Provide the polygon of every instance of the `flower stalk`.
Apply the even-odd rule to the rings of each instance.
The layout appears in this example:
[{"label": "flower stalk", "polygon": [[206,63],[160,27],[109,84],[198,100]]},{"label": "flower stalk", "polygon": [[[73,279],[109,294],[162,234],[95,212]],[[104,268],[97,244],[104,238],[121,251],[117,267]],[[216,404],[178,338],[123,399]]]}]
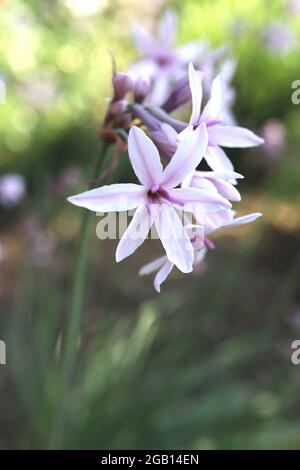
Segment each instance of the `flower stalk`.
[{"label": "flower stalk", "polygon": [[[64,432],[66,423],[66,400],[72,379],[80,337],[80,331],[84,293],[87,256],[87,248],[89,225],[91,215],[90,211],[83,209],[78,241],[74,280],[72,288],[69,316],[66,329],[65,340],[63,344],[61,382],[61,387],[59,395],[59,405],[54,420],[51,439],[49,447],[52,449],[58,449],[63,447]],[[101,141],[101,145],[100,154],[93,174],[93,178],[90,187],[93,188],[97,179],[105,164],[106,157],[109,144]]]}]

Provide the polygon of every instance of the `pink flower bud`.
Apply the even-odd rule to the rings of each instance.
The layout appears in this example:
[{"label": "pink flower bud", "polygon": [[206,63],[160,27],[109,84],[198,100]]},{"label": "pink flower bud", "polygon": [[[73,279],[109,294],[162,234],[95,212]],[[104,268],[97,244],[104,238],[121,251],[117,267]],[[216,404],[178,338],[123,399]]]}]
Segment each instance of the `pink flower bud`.
[{"label": "pink flower bud", "polygon": [[110,113],[114,115],[118,115],[124,112],[126,109],[128,105],[128,102],[125,100],[119,100],[114,102],[113,102],[110,107]]},{"label": "pink flower bud", "polygon": [[121,100],[124,98],[127,93],[133,90],[134,86],[134,84],[132,78],[128,75],[124,73],[117,73],[113,75],[113,77],[112,81],[114,89],[114,101]]},{"label": "pink flower bud", "polygon": [[134,98],[137,103],[139,103],[143,102],[150,88],[150,81],[148,77],[143,76],[139,76],[136,80],[134,86]]}]

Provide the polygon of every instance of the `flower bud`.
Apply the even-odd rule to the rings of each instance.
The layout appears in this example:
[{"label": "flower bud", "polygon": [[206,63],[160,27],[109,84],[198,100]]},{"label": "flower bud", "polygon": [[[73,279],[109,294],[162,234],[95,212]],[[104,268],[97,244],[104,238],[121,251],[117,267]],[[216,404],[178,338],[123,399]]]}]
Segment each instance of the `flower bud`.
[{"label": "flower bud", "polygon": [[143,76],[139,76],[135,81],[134,88],[134,98],[135,102],[139,103],[143,102],[150,88],[150,81],[148,77]]},{"label": "flower bud", "polygon": [[126,109],[128,105],[128,104],[127,100],[119,100],[114,102],[113,102],[110,107],[110,113],[113,115],[118,115],[124,112]]},{"label": "flower bud", "polygon": [[191,93],[190,91],[188,75],[186,75],[176,81],[171,91],[169,96],[161,107],[168,113],[169,113],[191,100]]},{"label": "flower bud", "polygon": [[132,78],[128,75],[124,73],[118,73],[120,72],[113,74],[112,84],[113,82],[114,92],[114,101],[121,100],[124,98],[127,93],[133,90],[134,84]]}]

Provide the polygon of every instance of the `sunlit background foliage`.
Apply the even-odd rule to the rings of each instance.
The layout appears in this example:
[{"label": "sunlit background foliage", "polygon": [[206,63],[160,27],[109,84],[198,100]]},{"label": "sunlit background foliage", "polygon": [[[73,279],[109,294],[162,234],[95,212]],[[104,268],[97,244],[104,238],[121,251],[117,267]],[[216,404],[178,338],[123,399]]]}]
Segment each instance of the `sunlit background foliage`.
[{"label": "sunlit background foliage", "polygon": [[[277,448],[300,448],[299,368],[291,363],[291,342],[300,337],[300,211],[300,106],[291,104],[292,82],[300,79],[300,4],[295,0],[201,0],[140,2],[136,0],[1,0],[0,5],[0,77],[6,84],[6,102],[0,105],[0,173],[19,172],[26,178],[27,197],[17,209],[0,208],[0,338],[7,343],[7,365],[0,367],[0,448],[46,448],[56,441],[57,418],[61,405],[66,409],[66,429],[59,441],[63,448],[192,448],[196,449]],[[130,34],[133,23],[140,22],[151,29],[162,11],[171,5],[179,15],[179,43],[189,40],[206,39],[214,48],[226,44],[230,55],[238,60],[234,84],[237,94],[234,110],[239,122],[264,136],[267,142],[263,149],[231,152],[237,170],[249,176],[240,186],[245,196],[238,214],[261,210],[265,217],[251,226],[224,232],[200,272],[184,278],[177,272],[171,276],[159,296],[153,290],[150,279],[138,278],[138,267],[153,258],[152,249],[147,245],[129,260],[117,266],[114,261],[115,241],[97,241],[95,230],[98,219],[94,217],[90,239],[89,265],[82,332],[72,389],[66,401],[62,403],[59,370],[62,334],[65,326],[74,261],[75,240],[79,223],[77,210],[69,206],[64,197],[86,187],[90,164],[98,150],[98,127],[111,91],[111,59],[108,51],[113,51],[119,71],[124,71],[137,56]],[[117,171],[128,173],[127,159]]]}]

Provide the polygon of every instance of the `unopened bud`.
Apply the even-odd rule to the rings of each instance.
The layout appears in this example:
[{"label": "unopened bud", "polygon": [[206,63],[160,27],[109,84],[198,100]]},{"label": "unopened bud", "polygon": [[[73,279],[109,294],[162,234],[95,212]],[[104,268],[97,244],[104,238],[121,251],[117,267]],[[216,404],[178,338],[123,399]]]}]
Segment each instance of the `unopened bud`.
[{"label": "unopened bud", "polygon": [[143,102],[149,90],[150,86],[150,81],[148,77],[143,76],[139,76],[135,81],[134,88],[134,98],[135,102],[139,103]]},{"label": "unopened bud", "polygon": [[114,115],[117,115],[123,113],[126,109],[128,105],[128,104],[127,100],[119,100],[114,102],[113,102],[110,107],[110,113]]},{"label": "unopened bud", "polygon": [[180,106],[186,103],[191,100],[191,93],[190,91],[188,75],[186,75],[176,81],[171,91],[169,96],[165,102],[161,107],[168,113],[172,112]]},{"label": "unopened bud", "polygon": [[117,73],[113,75],[113,77],[112,81],[114,89],[114,101],[121,100],[124,98],[127,93],[133,90],[134,86],[134,84],[132,78],[128,75],[124,73]]}]

